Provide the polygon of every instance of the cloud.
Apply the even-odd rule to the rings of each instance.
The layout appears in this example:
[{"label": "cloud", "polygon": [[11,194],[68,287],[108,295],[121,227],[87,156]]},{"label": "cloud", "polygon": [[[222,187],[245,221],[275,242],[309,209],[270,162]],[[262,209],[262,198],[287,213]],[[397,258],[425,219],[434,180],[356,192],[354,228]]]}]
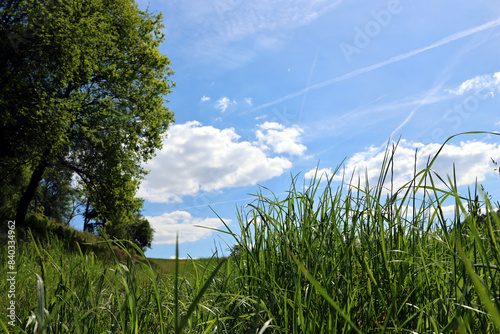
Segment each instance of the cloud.
[{"label": "cloud", "polygon": [[307,179],[312,179],[316,177],[318,181],[321,177],[321,181],[325,181],[329,179],[330,179],[333,174],[333,172],[331,168],[324,168],[320,169],[314,168],[316,169],[312,169],[304,174],[304,178]]},{"label": "cloud", "polygon": [[460,86],[455,89],[447,90],[450,93],[457,95],[462,95],[466,93],[473,92],[478,92],[484,90],[489,91],[493,96],[495,91],[500,91],[500,71],[491,75],[487,75],[477,76],[474,78],[464,81]]},{"label": "cloud", "polygon": [[[272,1],[264,0],[247,1],[239,0],[215,0],[211,1],[193,0],[188,2],[178,1],[166,2],[163,10],[167,12],[176,13],[176,21],[166,23],[166,28],[174,38],[179,50],[188,57],[195,57],[204,62],[231,68],[236,68],[258,56],[261,50],[274,50],[286,41],[291,30],[309,24],[336,7],[342,1],[328,0],[311,1],[307,0],[276,0]],[[190,42],[186,43],[187,38]]]},{"label": "cloud", "polygon": [[246,98],[244,99],[245,103],[246,103],[250,106],[252,106],[252,98]]},{"label": "cloud", "polygon": [[286,153],[292,155],[302,156],[307,147],[301,144],[300,143],[301,135],[303,131],[299,126],[285,127],[284,125],[274,122],[266,122],[257,126],[259,128],[255,133],[258,141],[255,143],[267,151],[270,147],[275,152],[279,154]]},{"label": "cloud", "polygon": [[291,162],[283,157],[270,157],[259,147],[247,141],[239,141],[240,137],[233,128],[219,129],[209,126],[202,126],[197,120],[183,124],[175,124],[168,130],[168,138],[164,143],[162,150],[158,151],[156,157],[149,161],[145,168],[151,171],[143,181],[137,195],[153,202],[180,202],[182,196],[193,195],[202,192],[211,192],[226,188],[252,185],[281,175],[292,166]]},{"label": "cloud", "polygon": [[236,42],[249,37],[254,37],[260,39],[267,37],[267,34],[277,31],[286,31],[301,26],[306,25],[323,15],[337,6],[342,1],[277,0],[273,1],[261,0],[252,1],[232,0],[216,0],[211,3],[213,7],[213,11],[216,15],[213,16],[207,33],[216,35],[222,42]]},{"label": "cloud", "polygon": [[[159,216],[149,216],[145,217],[150,223],[155,231],[153,244],[175,244],[177,233],[179,238],[179,244],[187,242],[194,242],[207,237],[211,235],[213,231],[204,228],[198,227],[195,225],[218,229],[224,225],[219,218],[201,218],[193,217],[188,211],[173,211],[175,212],[165,213]],[[225,223],[230,223],[232,221],[224,219]]]},{"label": "cloud", "polygon": [[[495,171],[490,158],[500,157],[500,145],[491,144],[478,141],[465,141],[458,144],[449,144],[444,147],[431,169],[447,182],[447,175],[453,178],[453,164],[455,164],[457,186],[471,185],[475,183],[484,181],[488,175],[492,175]],[[416,171],[424,170],[429,157],[433,158],[442,145],[433,143],[425,145],[421,143],[409,142],[402,140],[396,150],[394,157],[393,175],[394,187],[397,189],[413,178],[415,158],[415,149],[418,149],[417,162]],[[370,188],[376,186],[385,152],[372,147],[365,151],[357,153],[346,162],[345,166],[346,176],[350,177],[355,169],[355,183],[359,177],[363,183],[367,171]],[[433,173],[433,179],[438,183],[437,187],[444,187]],[[343,175],[335,175],[334,180],[340,181]],[[390,181],[390,174],[388,180],[386,186]]]},{"label": "cloud", "polygon": [[210,97],[208,97],[204,95],[201,99],[201,102],[205,102],[210,101]]},{"label": "cloud", "polygon": [[224,113],[230,105],[235,104],[237,103],[233,100],[232,103],[229,98],[225,97],[223,97],[217,101],[216,108],[220,110],[221,110],[222,113]]}]

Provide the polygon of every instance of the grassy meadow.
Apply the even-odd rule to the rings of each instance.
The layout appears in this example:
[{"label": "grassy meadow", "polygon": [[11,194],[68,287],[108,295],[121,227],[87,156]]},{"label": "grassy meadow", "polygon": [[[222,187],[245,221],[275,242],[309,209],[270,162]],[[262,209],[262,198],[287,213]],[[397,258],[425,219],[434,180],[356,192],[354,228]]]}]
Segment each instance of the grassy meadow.
[{"label": "grassy meadow", "polygon": [[[91,248],[68,251],[67,242],[52,234],[42,240],[38,234],[29,234],[17,243],[16,308],[15,331],[21,333],[355,333],[500,333],[500,222],[491,199],[477,186],[464,195],[458,193],[454,175],[437,175],[431,172],[436,156],[423,171],[415,171],[414,178],[400,189],[391,190],[392,154],[388,149],[377,184],[368,184],[368,180],[346,179],[340,184],[318,177],[305,183],[294,177],[286,197],[278,198],[268,189],[260,188],[253,201],[238,211],[239,229],[219,231],[233,235],[236,244],[230,257],[195,260],[149,260],[131,245],[124,243],[99,241],[104,250],[97,252]],[[8,290],[6,248],[3,241],[0,253],[2,269],[0,290],[4,294]],[[14,332],[6,315],[7,299],[1,296],[0,332]],[[457,204],[453,217],[445,217],[442,207],[451,202]]]}]

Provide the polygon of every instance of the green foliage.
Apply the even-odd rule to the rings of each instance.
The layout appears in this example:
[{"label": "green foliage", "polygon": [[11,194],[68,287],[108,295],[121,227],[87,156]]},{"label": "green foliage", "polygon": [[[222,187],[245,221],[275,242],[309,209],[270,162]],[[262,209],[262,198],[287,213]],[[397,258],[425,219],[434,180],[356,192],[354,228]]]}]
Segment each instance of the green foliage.
[{"label": "green foliage", "polygon": [[[110,230],[118,231],[122,220],[140,211],[142,202],[134,197],[140,180],[144,172],[140,164],[154,155],[154,151],[160,147],[165,133],[174,116],[165,105],[165,97],[174,85],[168,77],[173,74],[167,57],[159,53],[158,46],[163,40],[161,17],[139,10],[133,0],[46,1],[26,0],[11,0],[0,6],[0,108],[2,112],[0,118],[0,173],[4,176],[0,185],[3,204],[2,213],[7,215],[17,208],[17,220],[23,220],[45,171],[49,168],[56,172],[77,174],[83,192],[100,214],[106,217]],[[50,209],[57,219],[64,215],[59,203]],[[7,200],[14,193],[16,200]]]},{"label": "green foliage", "polygon": [[148,246],[150,249],[153,238],[154,231],[149,222],[149,221],[140,215],[135,215],[130,223],[127,227],[127,239],[133,241],[143,252]]},{"label": "green foliage", "polygon": [[42,209],[45,216],[58,222],[59,224],[66,225],[74,218],[76,209],[80,200],[79,191],[71,186],[71,178],[73,173],[68,170],[63,169],[57,171],[51,168],[47,168],[35,194],[33,205],[35,211]]},{"label": "green foliage", "polygon": [[28,166],[17,166],[9,169],[7,165],[3,166],[1,163],[9,158],[1,156],[0,163],[0,171],[4,177],[0,182],[0,219],[12,219],[15,215],[16,208],[21,196],[21,189],[25,189],[29,181],[30,169]]}]

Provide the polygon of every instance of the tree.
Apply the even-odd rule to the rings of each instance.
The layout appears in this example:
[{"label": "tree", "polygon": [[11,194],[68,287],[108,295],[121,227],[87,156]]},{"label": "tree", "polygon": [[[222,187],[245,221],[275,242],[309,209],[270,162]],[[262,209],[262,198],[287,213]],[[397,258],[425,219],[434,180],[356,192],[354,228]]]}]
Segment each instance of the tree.
[{"label": "tree", "polygon": [[140,214],[137,213],[131,217],[132,219],[131,223],[127,225],[128,227],[128,234],[127,238],[137,244],[141,250],[145,251],[147,247],[151,248],[151,243],[153,239],[154,230],[150,225],[149,221]]},{"label": "tree", "polygon": [[73,173],[68,170],[55,170],[51,168],[47,168],[34,196],[34,207],[35,211],[39,210],[43,210],[43,214],[47,217],[63,225],[67,225],[73,218],[76,214],[76,210],[79,205],[80,199],[79,191],[72,186],[72,181],[71,177]]},{"label": "tree", "polygon": [[160,53],[158,48],[163,39],[161,14],[155,15],[139,10],[133,0],[47,0],[7,0],[0,5],[0,130],[0,148],[1,152],[0,173],[5,176],[0,187],[7,187],[2,192],[2,201],[8,196],[17,196],[16,219],[19,224],[23,221],[46,169],[70,172],[77,175],[82,188],[99,214],[106,217],[109,231],[116,230],[125,218],[139,211],[143,202],[134,197],[140,180],[145,172],[140,164],[152,157],[156,149],[160,148],[168,126],[173,120],[173,114],[165,105],[165,98],[175,84],[168,77],[173,74],[168,57]]},{"label": "tree", "polygon": [[145,251],[147,247],[151,247],[154,231],[149,222],[139,211],[135,212],[129,212],[127,216],[121,216],[121,225],[109,225],[106,217],[98,214],[91,204],[89,199],[87,199],[85,205],[85,210],[83,214],[84,220],[84,231],[98,235],[102,233],[108,234],[120,239],[127,239],[135,243],[141,250]]}]

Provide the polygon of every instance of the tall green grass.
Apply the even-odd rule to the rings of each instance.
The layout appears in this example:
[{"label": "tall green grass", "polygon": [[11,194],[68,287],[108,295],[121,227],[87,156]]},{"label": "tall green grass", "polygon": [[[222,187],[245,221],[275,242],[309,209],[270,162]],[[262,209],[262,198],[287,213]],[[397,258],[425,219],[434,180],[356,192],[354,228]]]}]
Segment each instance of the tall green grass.
[{"label": "tall green grass", "polygon": [[[192,315],[200,306],[201,300],[224,261],[215,257],[204,260],[204,268],[195,268],[200,273],[196,279],[179,276],[178,270],[172,275],[165,275],[151,264],[138,247],[133,244],[122,241],[103,241],[110,251],[107,258],[99,258],[93,253],[68,253],[65,243],[53,235],[44,239],[50,242],[43,244],[29,232],[31,238],[30,242],[18,245],[19,251],[16,280],[16,325],[13,329],[2,311],[0,327],[18,333],[178,333],[188,331],[197,332],[199,319]],[[111,248],[112,243],[127,255],[122,260],[114,254],[120,253]],[[5,282],[2,278],[0,285],[0,291],[7,291]],[[7,271],[7,262],[2,261],[2,273]],[[1,299],[0,304],[4,310],[8,301]],[[139,253],[141,257],[131,254],[131,249]]]},{"label": "tall green grass", "polygon": [[[299,185],[297,177],[293,179],[287,196],[281,200],[265,187],[256,195],[256,200],[239,213],[240,232],[233,234],[238,243],[236,260],[242,276],[234,282],[247,295],[263,305],[259,309],[261,319],[272,319],[270,331],[296,333],[329,333],[336,332],[491,333],[500,331],[500,272],[498,216],[488,214],[494,210],[486,195],[481,202],[477,187],[473,196],[463,197],[458,193],[454,174],[447,178],[432,173],[433,159],[425,170],[415,173],[413,179],[401,188],[391,191],[391,174],[394,152],[388,148],[377,184],[373,186],[368,183],[368,177],[362,182],[353,178],[334,187],[333,176],[323,184],[318,176],[305,185]],[[446,220],[441,207],[451,201],[456,203],[456,211],[453,218]],[[445,181],[443,189],[437,188],[438,181]],[[485,215],[481,215],[477,209],[481,206]]]},{"label": "tall green grass", "polygon": [[[232,231],[228,225],[224,232],[234,236],[236,244],[229,259],[219,259],[216,252],[211,259],[189,261],[190,269],[181,274],[178,258],[172,275],[163,272],[152,264],[139,249],[135,249],[140,256],[133,256],[130,252],[134,245],[113,241],[126,257],[117,258],[109,241],[102,241],[110,253],[107,260],[89,250],[70,253],[62,241],[53,235],[45,243],[32,236],[28,242],[19,246],[16,302],[18,306],[16,330],[21,333],[338,333],[346,332],[361,333],[496,333],[500,331],[500,222],[487,195],[477,186],[465,196],[458,193],[456,175],[440,176],[431,171],[437,154],[423,171],[415,170],[413,179],[397,190],[392,183],[394,149],[388,148],[377,183],[371,186],[367,175],[363,180],[352,177],[335,184],[333,176],[325,180],[319,175],[307,182],[300,182],[298,176],[293,178],[287,195],[282,198],[261,187],[253,202],[238,210],[239,231]],[[455,203],[455,212],[452,218],[444,216],[443,206]],[[9,328],[3,312],[0,317],[0,329]],[[1,250],[2,272],[6,272],[5,251]],[[6,291],[6,282],[2,277],[0,291]],[[4,309],[5,303],[0,297],[0,306]],[[340,165],[335,173],[340,176]]]}]

